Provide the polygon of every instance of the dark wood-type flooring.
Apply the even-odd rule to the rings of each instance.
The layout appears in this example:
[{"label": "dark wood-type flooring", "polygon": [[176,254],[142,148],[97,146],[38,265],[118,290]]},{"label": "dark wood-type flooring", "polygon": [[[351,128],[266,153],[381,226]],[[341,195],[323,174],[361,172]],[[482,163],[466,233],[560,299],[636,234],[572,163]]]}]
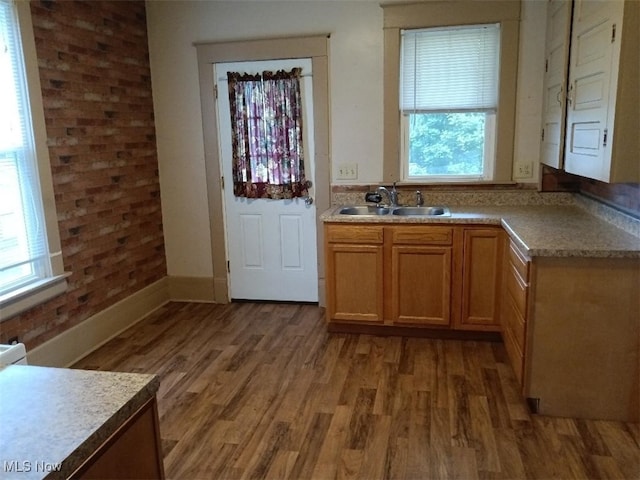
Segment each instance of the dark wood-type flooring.
[{"label": "dark wood-type flooring", "polygon": [[520,395],[502,343],[326,333],[322,308],[311,305],[244,303],[221,304],[169,303],[74,366],[80,368],[159,374],[161,380],[158,401],[166,477],[177,479],[351,479],[527,479],[640,479],[639,424],[544,417],[530,414]]}]

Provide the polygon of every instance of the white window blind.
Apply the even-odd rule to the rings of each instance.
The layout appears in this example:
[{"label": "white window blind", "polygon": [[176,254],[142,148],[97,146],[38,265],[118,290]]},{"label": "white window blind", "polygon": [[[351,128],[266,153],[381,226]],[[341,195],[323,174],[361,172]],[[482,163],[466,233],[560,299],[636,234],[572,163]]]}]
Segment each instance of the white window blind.
[{"label": "white window blind", "polygon": [[51,270],[37,166],[34,150],[32,125],[17,15],[14,2],[10,0],[0,0],[0,103],[2,107],[0,113],[0,295],[34,284],[51,275]]},{"label": "white window blind", "polygon": [[500,32],[500,24],[445,27],[402,31],[401,50],[401,74],[400,109],[405,113],[420,113],[452,111],[493,111],[497,110]]}]

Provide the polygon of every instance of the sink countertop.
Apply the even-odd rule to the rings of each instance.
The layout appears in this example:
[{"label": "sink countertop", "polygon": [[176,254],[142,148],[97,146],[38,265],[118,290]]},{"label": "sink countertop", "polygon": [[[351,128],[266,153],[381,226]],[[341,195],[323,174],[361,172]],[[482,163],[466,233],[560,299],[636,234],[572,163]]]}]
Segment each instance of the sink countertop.
[{"label": "sink countertop", "polygon": [[134,413],[149,400],[154,397],[159,386],[159,379],[156,375],[95,371],[16,365],[0,366],[0,478],[47,479],[68,478],[112,434]]},{"label": "sink countertop", "polygon": [[396,224],[448,224],[501,225],[518,245],[523,252],[532,257],[584,257],[607,258],[640,258],[640,238],[625,231],[575,205],[490,206],[448,206],[452,216],[402,216],[392,215],[370,216],[344,215],[338,213],[343,206],[333,206],[319,217],[324,222]]}]

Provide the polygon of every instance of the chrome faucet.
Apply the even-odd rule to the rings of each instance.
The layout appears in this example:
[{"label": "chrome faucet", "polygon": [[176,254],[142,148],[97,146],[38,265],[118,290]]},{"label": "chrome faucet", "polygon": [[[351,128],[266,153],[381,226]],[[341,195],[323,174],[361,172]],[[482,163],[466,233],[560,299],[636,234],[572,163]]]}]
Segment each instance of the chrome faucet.
[{"label": "chrome faucet", "polygon": [[422,194],[420,190],[417,190],[416,193],[416,206],[423,206],[424,204],[424,199]]},{"label": "chrome faucet", "polygon": [[387,197],[388,201],[388,205],[392,207],[398,207],[398,192],[396,188],[396,182],[393,182],[393,186],[391,190],[390,190],[383,186],[378,187],[377,192],[382,194],[383,192]]}]

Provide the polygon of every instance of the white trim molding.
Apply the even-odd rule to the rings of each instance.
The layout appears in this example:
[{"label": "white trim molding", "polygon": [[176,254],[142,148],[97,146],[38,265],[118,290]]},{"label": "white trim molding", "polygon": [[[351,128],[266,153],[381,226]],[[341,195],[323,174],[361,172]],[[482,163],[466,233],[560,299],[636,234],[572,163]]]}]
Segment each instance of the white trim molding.
[{"label": "white trim molding", "polygon": [[26,352],[28,364],[55,367],[68,367],[139,321],[154,311],[170,301],[168,282],[168,276],[161,279],[111,306],[30,351]]}]

